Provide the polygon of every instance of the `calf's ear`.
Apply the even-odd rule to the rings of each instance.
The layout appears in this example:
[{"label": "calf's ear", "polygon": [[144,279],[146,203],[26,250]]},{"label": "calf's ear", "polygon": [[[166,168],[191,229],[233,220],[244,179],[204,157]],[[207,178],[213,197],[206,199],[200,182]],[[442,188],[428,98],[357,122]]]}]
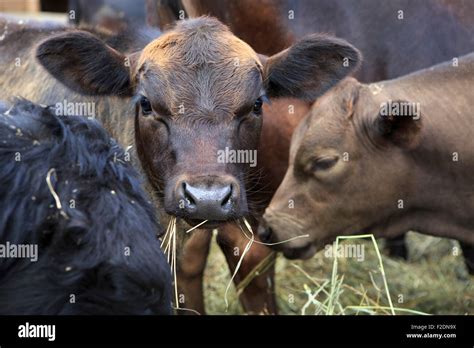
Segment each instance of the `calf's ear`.
[{"label": "calf's ear", "polygon": [[133,95],[133,87],[131,82],[129,61],[126,56],[112,48],[90,33],[82,31],[75,31],[48,38],[39,45],[36,52],[36,57],[49,73],[69,88],[79,93],[87,95],[114,95],[125,97]]},{"label": "calf's ear", "polygon": [[358,67],[362,59],[361,53],[354,47],[344,40],[319,34],[313,34],[304,38],[287,49],[270,57],[261,59],[264,69],[264,78],[268,97],[293,97],[311,102],[321,95],[338,82],[351,73]]},{"label": "calf's ear", "polygon": [[395,145],[407,149],[411,149],[417,146],[421,139],[420,133],[422,126],[421,116],[418,104],[402,100],[397,100],[395,101],[390,101],[381,104],[378,114],[375,120],[375,131],[378,137]]}]

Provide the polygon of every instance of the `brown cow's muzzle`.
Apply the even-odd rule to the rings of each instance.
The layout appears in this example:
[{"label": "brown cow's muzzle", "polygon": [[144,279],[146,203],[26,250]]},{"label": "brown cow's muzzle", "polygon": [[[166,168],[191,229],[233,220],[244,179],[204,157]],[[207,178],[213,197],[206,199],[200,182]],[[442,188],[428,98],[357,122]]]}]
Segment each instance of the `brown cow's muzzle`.
[{"label": "brown cow's muzzle", "polygon": [[262,242],[271,244],[270,247],[275,250],[282,252],[287,259],[307,259],[313,256],[317,250],[310,238],[300,238],[294,239],[294,237],[306,235],[307,231],[301,225],[294,217],[288,214],[275,213],[271,209],[267,208],[264,218],[260,222],[258,230],[258,235]]},{"label": "brown cow's muzzle", "polygon": [[205,220],[209,220],[207,226],[219,224],[242,216],[245,210],[246,205],[242,203],[241,191],[239,182],[233,177],[228,175],[222,176],[205,176],[193,177],[182,175],[175,182],[174,189],[171,195],[171,199],[165,199],[165,206],[167,213],[183,218],[191,225],[195,225]]}]

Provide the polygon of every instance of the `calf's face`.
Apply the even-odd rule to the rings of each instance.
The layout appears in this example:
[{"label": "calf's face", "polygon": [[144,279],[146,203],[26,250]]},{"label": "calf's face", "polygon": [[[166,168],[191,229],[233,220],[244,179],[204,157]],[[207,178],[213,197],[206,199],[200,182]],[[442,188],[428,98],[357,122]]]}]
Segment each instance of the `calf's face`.
[{"label": "calf's face", "polygon": [[255,153],[262,124],[262,107],[264,96],[262,66],[255,52],[246,44],[234,36],[221,25],[215,23],[210,26],[197,26],[169,32],[147,46],[141,55],[137,65],[136,80],[140,109],[136,125],[136,140],[142,160],[151,177],[158,177],[154,184],[164,192],[164,205],[168,213],[186,218],[193,225],[205,219],[218,222],[241,216],[247,213],[247,205],[244,180],[253,163],[234,163],[219,155],[229,150],[248,154]]},{"label": "calf's face", "polygon": [[[265,223],[259,231],[264,240],[275,242],[282,241],[300,235],[309,234],[309,238],[296,239],[278,246],[288,258],[308,258],[340,235],[363,233],[376,233],[388,222],[394,223],[403,216],[397,206],[400,199],[404,199],[411,189],[414,179],[410,174],[414,164],[409,152],[419,143],[421,122],[416,115],[394,116],[382,116],[380,112],[385,101],[383,94],[375,97],[367,87],[360,84],[352,78],[348,78],[319,99],[314,105],[310,114],[298,127],[293,136],[290,153],[290,164],[284,179],[264,215]],[[396,100],[392,105],[402,102]]]},{"label": "calf's face", "polygon": [[107,46],[91,35],[81,32],[73,32],[48,39],[39,46],[37,56],[42,65],[64,84],[81,93],[132,97],[136,103],[135,132],[137,151],[143,166],[154,188],[163,194],[165,210],[170,214],[181,217],[192,224],[209,219],[211,226],[248,214],[246,179],[256,160],[256,151],[262,124],[262,104],[269,97],[292,97],[312,101],[355,68],[359,60],[359,53],[345,41],[318,35],[310,36],[286,50],[272,57],[260,57],[245,43],[236,37],[222,24],[215,19],[203,17],[179,23],[176,27],[150,43],[141,51],[127,57]]}]

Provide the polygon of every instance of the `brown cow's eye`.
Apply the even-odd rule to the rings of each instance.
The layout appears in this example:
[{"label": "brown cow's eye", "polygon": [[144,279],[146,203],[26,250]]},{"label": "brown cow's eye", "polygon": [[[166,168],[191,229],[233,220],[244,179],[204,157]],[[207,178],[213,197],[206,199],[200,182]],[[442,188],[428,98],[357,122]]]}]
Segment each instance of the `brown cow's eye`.
[{"label": "brown cow's eye", "polygon": [[311,169],[313,171],[323,170],[327,170],[331,168],[338,162],[339,158],[338,156],[333,156],[329,157],[322,157],[317,159],[312,162]]},{"label": "brown cow's eye", "polygon": [[147,98],[143,96],[140,99],[140,105],[142,110],[142,114],[144,115],[148,115],[152,113],[152,109],[151,104]]},{"label": "brown cow's eye", "polygon": [[262,111],[263,102],[262,97],[259,97],[255,102],[255,103],[253,107],[253,113],[257,114],[255,115],[260,115]]}]

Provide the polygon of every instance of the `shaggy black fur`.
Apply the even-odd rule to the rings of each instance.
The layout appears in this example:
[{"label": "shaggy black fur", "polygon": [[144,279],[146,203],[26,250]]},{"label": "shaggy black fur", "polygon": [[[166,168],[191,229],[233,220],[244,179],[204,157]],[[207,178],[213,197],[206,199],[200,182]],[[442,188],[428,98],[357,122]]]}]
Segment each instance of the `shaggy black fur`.
[{"label": "shaggy black fur", "polygon": [[[171,278],[169,269],[156,236],[157,231],[161,231],[155,220],[152,207],[141,188],[137,173],[125,159],[125,153],[97,122],[80,117],[57,117],[51,109],[41,107],[24,100],[17,100],[12,108],[4,114],[0,114],[0,244],[38,244],[38,260],[15,258],[0,258],[0,314],[171,314]],[[60,198],[63,214],[58,208],[46,181],[48,170],[55,168],[51,180],[54,190]],[[71,298],[75,298],[75,303],[70,303]]]}]

